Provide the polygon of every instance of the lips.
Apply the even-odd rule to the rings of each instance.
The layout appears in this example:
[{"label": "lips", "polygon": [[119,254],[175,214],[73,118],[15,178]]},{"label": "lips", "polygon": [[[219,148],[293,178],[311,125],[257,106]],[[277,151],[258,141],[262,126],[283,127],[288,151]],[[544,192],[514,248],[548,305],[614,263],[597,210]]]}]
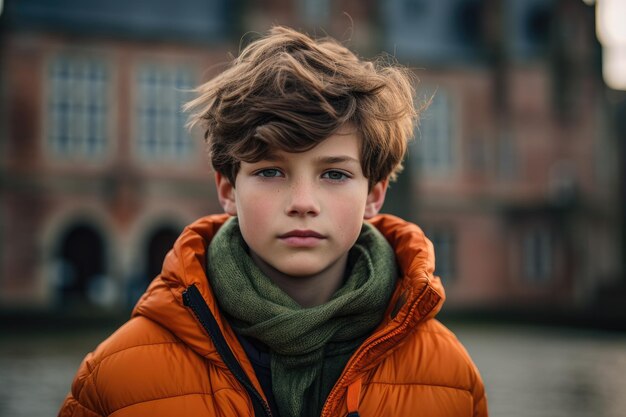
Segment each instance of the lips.
[{"label": "lips", "polygon": [[294,230],[279,236],[281,239],[294,237],[299,238],[314,238],[321,239],[325,238],[324,236],[314,231],[310,230]]},{"label": "lips", "polygon": [[311,248],[321,244],[326,238],[325,236],[317,232],[310,230],[293,230],[279,236],[279,238],[282,242],[288,246],[298,248]]}]

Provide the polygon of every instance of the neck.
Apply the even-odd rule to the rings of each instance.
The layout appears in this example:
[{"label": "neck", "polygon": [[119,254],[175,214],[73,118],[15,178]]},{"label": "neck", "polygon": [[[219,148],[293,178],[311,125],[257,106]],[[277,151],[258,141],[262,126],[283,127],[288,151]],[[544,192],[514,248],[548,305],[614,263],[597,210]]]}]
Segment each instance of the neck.
[{"label": "neck", "polygon": [[314,307],[326,303],[343,284],[347,263],[348,257],[347,253],[327,268],[314,275],[304,276],[292,276],[285,274],[273,267],[262,259],[255,252],[251,251],[250,255],[254,262],[264,274],[268,276],[277,286],[301,306],[305,308]]}]

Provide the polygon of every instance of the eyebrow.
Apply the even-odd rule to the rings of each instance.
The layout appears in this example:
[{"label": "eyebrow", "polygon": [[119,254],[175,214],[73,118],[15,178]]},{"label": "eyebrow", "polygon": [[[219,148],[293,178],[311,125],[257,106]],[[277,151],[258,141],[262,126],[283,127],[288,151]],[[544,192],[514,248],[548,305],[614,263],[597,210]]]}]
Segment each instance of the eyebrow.
[{"label": "eyebrow", "polygon": [[261,158],[261,160],[273,162],[281,162],[285,161],[285,158],[278,154],[272,153],[269,154]]},{"label": "eyebrow", "polygon": [[359,160],[353,157],[349,156],[340,155],[338,156],[330,156],[322,157],[318,158],[319,162],[327,164],[331,164],[349,162],[359,164]]},{"label": "eyebrow", "polygon": [[[360,161],[356,158],[346,155],[334,155],[332,156],[323,156],[315,159],[318,162],[324,164],[328,164],[343,163],[348,162],[353,163],[360,164]],[[271,162],[284,162],[285,158],[279,154],[270,154],[262,159]]]}]

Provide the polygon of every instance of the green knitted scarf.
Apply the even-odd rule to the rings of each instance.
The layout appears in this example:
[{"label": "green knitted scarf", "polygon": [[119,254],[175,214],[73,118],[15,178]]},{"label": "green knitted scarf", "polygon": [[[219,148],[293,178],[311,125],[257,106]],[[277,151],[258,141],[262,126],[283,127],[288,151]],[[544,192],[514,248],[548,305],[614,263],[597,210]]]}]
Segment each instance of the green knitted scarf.
[{"label": "green knitted scarf", "polygon": [[222,226],[210,244],[207,255],[207,273],[219,305],[235,330],[243,336],[255,338],[269,347],[271,354],[271,374],[273,391],[281,417],[319,416],[326,398],[352,354],[382,319],[393,290],[397,273],[394,252],[383,236],[371,225],[364,223],[360,236],[349,254],[345,283],[326,304],[304,309],[271,281],[254,263],[249,254],[235,217]]}]

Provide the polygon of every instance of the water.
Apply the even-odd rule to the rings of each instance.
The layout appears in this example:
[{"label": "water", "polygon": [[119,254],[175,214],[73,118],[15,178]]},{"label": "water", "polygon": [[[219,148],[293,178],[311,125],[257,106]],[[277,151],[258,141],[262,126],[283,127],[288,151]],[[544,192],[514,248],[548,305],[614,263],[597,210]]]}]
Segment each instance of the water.
[{"label": "water", "polygon": [[512,417],[626,417],[626,335],[597,332],[512,326],[484,327],[451,326],[466,346],[482,374],[488,393],[490,415]]},{"label": "water", "polygon": [[[477,363],[485,382],[489,399],[490,415],[497,417],[626,417],[626,335],[598,332],[499,325],[483,326],[450,324]],[[0,416],[22,417],[55,416],[69,388],[74,374],[86,352],[93,349],[100,340],[110,333],[111,329],[77,333],[0,335]]]},{"label": "water", "polygon": [[49,330],[32,333],[21,331],[16,334],[3,329],[0,336],[0,417],[43,416],[56,416],[59,408],[69,390],[74,375],[85,354],[91,350],[105,337],[112,332],[112,328],[75,332],[62,331],[56,332]]}]

